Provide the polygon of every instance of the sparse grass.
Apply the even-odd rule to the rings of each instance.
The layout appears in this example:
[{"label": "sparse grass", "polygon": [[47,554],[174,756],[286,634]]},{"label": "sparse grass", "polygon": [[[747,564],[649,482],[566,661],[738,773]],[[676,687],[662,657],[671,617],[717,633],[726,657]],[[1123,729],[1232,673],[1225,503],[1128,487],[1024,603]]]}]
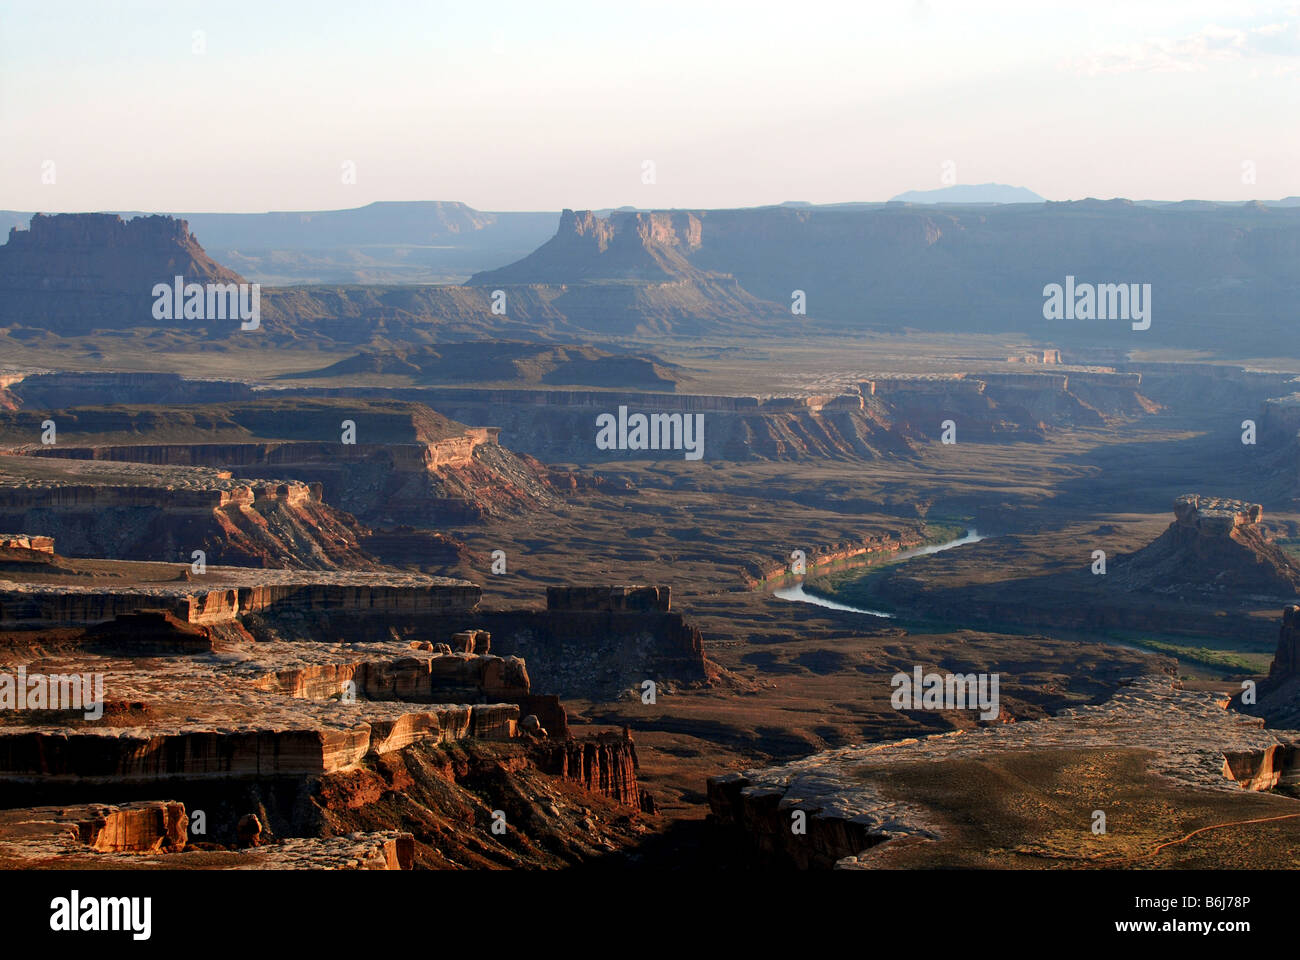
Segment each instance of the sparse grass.
[{"label": "sparse grass", "polygon": [[1189,646],[1169,641],[1143,638],[1133,642],[1140,646],[1176,657],[1182,662],[1189,662],[1225,671],[1253,675],[1265,672],[1272,657],[1268,654],[1203,646]]}]

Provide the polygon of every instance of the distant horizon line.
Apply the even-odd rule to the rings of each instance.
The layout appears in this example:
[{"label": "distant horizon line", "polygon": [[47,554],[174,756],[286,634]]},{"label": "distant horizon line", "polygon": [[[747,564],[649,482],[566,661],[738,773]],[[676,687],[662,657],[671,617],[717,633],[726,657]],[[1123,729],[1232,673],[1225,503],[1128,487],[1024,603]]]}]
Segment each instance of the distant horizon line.
[{"label": "distant horizon line", "polygon": [[1174,200],[1147,198],[1136,200],[1126,197],[1099,197],[1090,195],[1062,200],[1049,199],[1016,201],[974,200],[903,201],[895,200],[785,201],[744,205],[718,206],[699,205],[656,207],[626,205],[574,206],[527,209],[490,209],[455,200],[373,200],[356,206],[283,209],[205,210],[152,209],[137,207],[120,207],[112,209],[62,209],[48,208],[38,209],[0,208],[0,213],[31,215],[87,214],[176,216],[184,214],[211,216],[250,216],[276,214],[306,214],[351,212],[379,205],[428,204],[458,206],[477,213],[492,214],[559,214],[566,210],[607,213],[620,212],[674,212],[752,210],[784,207],[793,209],[853,206],[997,206],[1034,205],[1094,202],[1122,202],[1134,204],[1167,204],[1200,203],[1228,206],[1240,206],[1253,204],[1276,205],[1294,201],[1300,206],[1300,194],[1273,198],[1229,199],[1221,200],[1190,197]]}]

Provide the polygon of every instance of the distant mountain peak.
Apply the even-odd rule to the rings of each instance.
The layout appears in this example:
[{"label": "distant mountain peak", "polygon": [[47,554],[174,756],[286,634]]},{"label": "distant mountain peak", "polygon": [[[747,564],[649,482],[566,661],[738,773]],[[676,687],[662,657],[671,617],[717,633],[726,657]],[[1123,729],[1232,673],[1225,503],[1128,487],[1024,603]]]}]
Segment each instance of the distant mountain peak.
[{"label": "distant mountain peak", "polygon": [[975,185],[958,185],[923,191],[909,191],[891,198],[891,202],[930,204],[959,203],[1045,203],[1045,198],[1024,187],[1012,186],[994,183]]}]

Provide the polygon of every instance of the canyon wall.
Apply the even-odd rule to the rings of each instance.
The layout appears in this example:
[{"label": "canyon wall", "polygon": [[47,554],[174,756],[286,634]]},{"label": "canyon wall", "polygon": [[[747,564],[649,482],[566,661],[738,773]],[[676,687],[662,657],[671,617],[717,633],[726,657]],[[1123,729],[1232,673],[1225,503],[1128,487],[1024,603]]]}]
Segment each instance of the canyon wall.
[{"label": "canyon wall", "polygon": [[[21,468],[0,467],[0,527],[56,536],[65,556],[189,562],[195,550],[202,550],[207,562],[229,565],[318,569],[376,567],[376,561],[358,543],[367,531],[350,516],[322,502],[320,483],[257,481],[244,483],[196,472],[194,476],[159,475],[140,469],[137,483],[131,483],[133,468],[128,464],[117,478],[95,484],[93,475],[79,478],[76,470],[63,477],[21,478]],[[27,458],[0,458],[10,464]]]},{"label": "canyon wall", "polygon": [[[642,683],[649,679],[660,685],[709,683],[716,671],[704,656],[702,633],[679,613],[669,611],[668,587],[548,589],[548,610],[484,609],[464,605],[433,610],[390,605],[382,619],[367,615],[363,607],[312,607],[317,616],[314,628],[358,640],[376,641],[398,636],[415,640],[477,629],[490,631],[493,653],[525,659],[534,686],[565,698],[616,699],[640,693]],[[296,641],[303,627],[290,605],[268,606],[260,617],[244,622],[255,636],[270,635]]]},{"label": "canyon wall", "polygon": [[[439,523],[478,519],[494,511],[527,509],[536,506],[537,494],[546,495],[549,484],[539,466],[519,461],[506,451],[485,457],[484,448],[497,446],[497,427],[466,428],[463,435],[424,443],[253,442],[235,443],[166,443],[81,446],[64,445],[26,450],[29,455],[37,456],[175,466],[204,466],[226,470],[237,477],[250,479],[269,472],[299,480],[275,494],[290,503],[304,498],[303,490],[314,490],[314,496],[366,521]],[[530,495],[501,482],[504,469],[531,473],[534,490]],[[232,492],[218,507],[245,495]],[[191,505],[177,496],[176,507]]]},{"label": "canyon wall", "polygon": [[98,587],[57,584],[22,584],[0,579],[0,622],[9,625],[98,624],[135,611],[160,609],[187,623],[206,624],[228,622],[250,614],[281,615],[362,613],[412,617],[470,615],[480,600],[481,588],[468,582],[439,578],[354,573],[331,580],[329,571],[307,572],[275,571],[283,576],[249,583],[249,575],[273,571],[246,571],[242,581],[209,588],[186,582],[169,585]]},{"label": "canyon wall", "polygon": [[601,794],[619,803],[650,813],[655,812],[656,806],[649,794],[638,786],[636,776],[638,765],[635,747],[626,729],[620,734],[606,734],[585,739],[551,740],[542,741],[533,746],[530,752],[539,769],[548,774],[578,783],[589,791]]},{"label": "canyon wall", "polygon": [[178,780],[319,776],[356,767],[366,756],[378,756],[423,740],[444,743],[466,738],[506,740],[513,736],[519,716],[515,705],[493,704],[489,705],[439,705],[436,709],[403,713],[390,720],[376,720],[346,729],[322,728],[229,730],[182,730],[170,733],[92,729],[83,731],[19,730],[0,728],[0,782],[71,779],[81,782],[148,782]]}]

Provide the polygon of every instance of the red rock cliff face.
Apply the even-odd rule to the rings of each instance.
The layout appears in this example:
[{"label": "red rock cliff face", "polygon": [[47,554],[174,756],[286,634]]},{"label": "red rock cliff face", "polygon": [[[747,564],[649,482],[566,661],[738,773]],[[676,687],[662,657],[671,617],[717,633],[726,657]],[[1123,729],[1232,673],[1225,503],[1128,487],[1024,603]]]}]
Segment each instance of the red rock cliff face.
[{"label": "red rock cliff face", "polygon": [[625,729],[622,734],[605,734],[585,739],[548,740],[537,743],[531,749],[531,754],[543,772],[579,783],[587,789],[644,812],[655,812],[656,807],[652,798],[638,786],[636,777],[637,761],[634,743]]}]

